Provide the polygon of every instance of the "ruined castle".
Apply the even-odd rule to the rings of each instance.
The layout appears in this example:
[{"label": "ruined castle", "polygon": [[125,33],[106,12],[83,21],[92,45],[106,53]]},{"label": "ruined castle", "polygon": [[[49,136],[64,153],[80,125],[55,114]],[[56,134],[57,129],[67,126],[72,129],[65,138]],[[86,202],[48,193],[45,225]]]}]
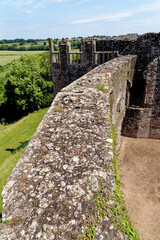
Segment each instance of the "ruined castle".
[{"label": "ruined castle", "polygon": [[134,72],[133,83],[127,81],[127,91],[126,102],[127,110],[123,125],[122,133],[126,136],[134,137],[155,138],[159,139],[160,135],[159,126],[160,126],[159,117],[160,112],[159,81],[159,74],[160,38],[160,34],[148,33],[138,37],[138,34],[130,34],[122,36],[109,38],[110,37],[103,37],[96,39],[86,39],[82,42],[80,52],[71,52],[71,45],[70,40],[62,41],[59,46],[59,52],[54,52],[51,46],[52,71],[53,75],[53,80],[55,85],[54,94],[60,91],[60,89],[68,85],[75,80],[87,73],[87,72],[101,64],[106,62],[116,57],[129,54],[138,56]]},{"label": "ruined castle", "polygon": [[[11,224],[0,224],[0,240],[42,239],[53,240],[86,239],[87,231],[91,231],[96,240],[105,239],[130,239],[112,221],[113,216],[109,210],[116,205],[115,194],[116,185],[114,161],[119,144],[121,134],[132,137],[139,137],[160,139],[160,99],[159,95],[160,83],[159,59],[160,53],[160,33],[148,33],[139,37],[136,34],[112,38],[86,39],[82,42],[80,52],[71,53],[69,40],[62,41],[59,46],[59,53],[53,51],[53,46],[50,40],[50,46],[55,98],[50,108],[29,143],[24,153],[13,170],[2,192],[3,202],[2,221],[9,220]],[[118,144],[115,143],[115,136]],[[103,209],[104,213],[100,215]]]}]

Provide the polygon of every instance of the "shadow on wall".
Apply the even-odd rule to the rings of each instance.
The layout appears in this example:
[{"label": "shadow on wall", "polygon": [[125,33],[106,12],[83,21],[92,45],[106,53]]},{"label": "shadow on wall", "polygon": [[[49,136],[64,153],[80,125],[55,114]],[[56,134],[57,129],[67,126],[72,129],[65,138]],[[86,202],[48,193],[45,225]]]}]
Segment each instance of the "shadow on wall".
[{"label": "shadow on wall", "polygon": [[[152,103],[152,113],[151,111],[152,117],[152,121],[150,123],[150,129],[149,134],[150,136],[154,136],[156,139],[156,137],[160,130],[160,56],[157,60],[157,71],[156,76],[154,89]],[[157,126],[159,126],[158,130],[157,127]]]},{"label": "shadow on wall", "polygon": [[137,71],[135,71],[133,83],[133,85],[131,89],[130,105],[132,106],[133,105],[141,107],[145,106],[144,105],[145,92],[146,84],[145,79],[143,77],[141,72]]},{"label": "shadow on wall", "polygon": [[131,100],[128,108],[127,108],[125,117],[123,123],[122,131],[122,135],[130,137],[149,138],[160,139],[160,99],[159,95],[160,91],[160,61],[159,57],[155,57],[145,68],[146,69],[141,72],[137,70],[135,73],[134,79],[133,86],[131,90]]}]

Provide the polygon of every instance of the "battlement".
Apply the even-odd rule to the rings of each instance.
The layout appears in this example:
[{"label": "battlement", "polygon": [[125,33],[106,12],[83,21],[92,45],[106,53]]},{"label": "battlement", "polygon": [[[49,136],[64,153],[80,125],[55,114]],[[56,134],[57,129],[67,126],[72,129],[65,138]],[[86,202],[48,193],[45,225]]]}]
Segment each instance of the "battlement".
[{"label": "battlement", "polygon": [[63,88],[96,67],[97,66],[120,56],[130,54],[137,55],[137,62],[134,73],[133,79],[133,83],[128,84],[129,101],[127,104],[128,107],[126,112],[126,116],[124,120],[122,133],[126,136],[135,137],[147,137],[160,139],[160,117],[159,119],[160,111],[160,98],[159,94],[160,90],[159,77],[159,65],[160,51],[159,47],[160,37],[160,33],[148,33],[138,37],[138,34],[130,34],[122,36],[109,38],[110,37],[102,37],[95,39],[84,39],[81,45],[80,52],[75,53],[71,52],[71,40],[65,40],[59,43],[59,53],[52,52],[53,46],[53,42],[50,38],[50,49],[52,64],[52,73],[54,85],[54,96]]},{"label": "battlement", "polygon": [[71,40],[67,39],[60,42],[59,43],[59,52],[56,52],[52,49],[54,49],[53,45],[53,41],[50,37],[49,41],[52,69],[52,73],[54,85],[54,96],[64,87],[68,85],[91,70],[97,66],[113,59],[117,57],[118,55],[118,51],[97,51],[96,47],[97,41],[96,39],[84,39],[81,44],[79,51],[75,52],[71,52]]}]

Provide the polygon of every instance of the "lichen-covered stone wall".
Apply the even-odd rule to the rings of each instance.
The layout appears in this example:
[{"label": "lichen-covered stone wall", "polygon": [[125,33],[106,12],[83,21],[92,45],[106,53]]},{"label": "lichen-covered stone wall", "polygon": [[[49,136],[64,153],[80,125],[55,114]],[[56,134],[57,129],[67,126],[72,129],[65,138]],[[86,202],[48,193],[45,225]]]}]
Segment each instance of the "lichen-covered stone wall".
[{"label": "lichen-covered stone wall", "polygon": [[112,224],[110,214],[98,219],[98,208],[93,199],[93,197],[100,187],[103,189],[102,199],[108,207],[114,206],[114,201],[108,200],[114,198],[115,180],[112,158],[113,154],[111,131],[111,122],[110,120],[111,114],[119,137],[122,123],[125,112],[125,108],[126,84],[127,80],[132,81],[129,77],[134,68],[136,57],[132,56],[123,56],[102,65],[96,68],[71,84],[58,93],[51,106],[29,143],[24,153],[13,170],[2,192],[3,202],[2,219],[9,224],[0,224],[0,240],[24,240],[39,239],[43,240],[64,239],[81,239],[87,228],[88,224],[92,225],[96,223],[95,239],[128,239],[126,236],[118,231],[117,227]]}]

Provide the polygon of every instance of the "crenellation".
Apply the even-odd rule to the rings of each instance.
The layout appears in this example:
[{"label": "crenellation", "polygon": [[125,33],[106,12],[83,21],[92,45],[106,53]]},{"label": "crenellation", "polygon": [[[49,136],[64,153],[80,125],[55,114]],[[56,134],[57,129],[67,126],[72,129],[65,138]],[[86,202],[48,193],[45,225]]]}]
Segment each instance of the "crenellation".
[{"label": "crenellation", "polygon": [[96,50],[96,46],[97,40],[95,39],[84,39],[81,44],[80,48],[80,52],[72,52],[71,49],[71,40],[67,39],[60,42],[59,45],[59,52],[54,52],[53,49],[53,41],[50,37],[49,41],[50,43],[50,51],[52,67],[52,76],[54,84],[54,91],[53,93],[55,98],[56,95],[60,90],[61,89],[74,81],[85,74],[90,71],[97,66],[118,56],[118,52],[116,51],[98,51]]}]

